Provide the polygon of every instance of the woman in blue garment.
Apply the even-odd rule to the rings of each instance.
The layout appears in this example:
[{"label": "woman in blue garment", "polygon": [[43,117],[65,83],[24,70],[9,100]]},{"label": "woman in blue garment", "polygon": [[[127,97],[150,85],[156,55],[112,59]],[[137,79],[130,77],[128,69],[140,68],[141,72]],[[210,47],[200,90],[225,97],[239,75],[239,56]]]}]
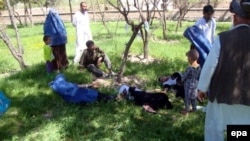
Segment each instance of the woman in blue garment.
[{"label": "woman in blue garment", "polygon": [[[86,85],[81,85],[71,82],[67,81],[64,75],[63,74],[59,74],[55,77],[54,81],[50,82],[49,84],[53,91],[55,92],[63,98],[66,102],[80,104],[85,103],[89,103],[97,101],[106,101],[113,100],[115,99],[115,95],[110,95],[102,93],[93,88],[90,87]],[[95,87],[94,85],[93,87]]]},{"label": "woman in blue garment", "polygon": [[53,66],[53,69],[58,71],[67,67],[68,63],[68,61],[66,51],[67,35],[66,30],[64,24],[59,15],[57,11],[51,8],[46,18],[44,25],[44,35],[51,37],[51,46],[53,49],[53,54],[55,58],[56,59],[52,62]]}]

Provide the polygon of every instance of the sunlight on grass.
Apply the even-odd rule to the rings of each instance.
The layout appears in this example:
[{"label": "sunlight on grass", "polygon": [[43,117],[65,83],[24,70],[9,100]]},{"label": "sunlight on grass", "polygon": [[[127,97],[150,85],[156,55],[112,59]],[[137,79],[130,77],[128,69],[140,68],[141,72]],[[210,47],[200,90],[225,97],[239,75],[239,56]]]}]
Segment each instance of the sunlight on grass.
[{"label": "sunlight on grass", "polygon": [[[41,23],[33,27],[23,27],[19,28],[23,47],[25,48],[24,60],[30,67],[23,71],[20,71],[18,63],[14,60],[9,51],[2,41],[0,41],[0,88],[11,100],[11,106],[5,114],[0,120],[0,140],[13,140],[56,141],[63,140],[68,141],[79,140],[90,141],[95,140],[114,141],[126,140],[137,141],[145,140],[170,141],[196,141],[203,140],[203,131],[205,115],[201,110],[183,117],[180,112],[184,107],[184,103],[182,99],[176,99],[173,93],[168,93],[169,98],[175,107],[172,110],[160,109],[158,114],[154,115],[143,111],[141,106],[136,105],[130,101],[124,101],[96,102],[83,105],[75,105],[64,102],[63,99],[51,90],[48,83],[52,81],[56,74],[47,75],[43,58],[42,40],[43,34],[43,27]],[[132,75],[143,79],[142,89],[149,90],[160,89],[160,85],[157,81],[157,77],[164,75],[169,75],[176,71],[182,72],[188,64],[185,53],[189,48],[190,44],[188,40],[183,37],[183,30],[194,23],[183,22],[183,26],[175,33],[175,21],[168,21],[168,40],[162,40],[162,33],[161,29],[157,29],[150,37],[149,46],[149,55],[155,59],[155,61],[147,64],[130,62],[126,62],[125,76]],[[110,32],[109,34],[100,22],[92,22],[91,26],[95,43],[108,54],[112,62],[114,70],[118,71],[126,44],[132,33],[130,30],[126,32],[124,26],[125,22],[107,22]],[[68,81],[78,83],[92,83],[92,78],[88,70],[79,71],[76,66],[70,65],[68,69],[63,72]],[[71,23],[65,23],[68,36],[67,53],[71,64],[74,55],[75,47],[75,30]],[[139,55],[143,55],[142,41],[138,36],[134,41],[130,49],[130,54]],[[111,95],[119,93],[117,89],[109,87],[103,87],[98,90]],[[226,30],[230,27],[230,23],[217,23],[218,32]],[[14,35],[12,30],[8,28],[8,32],[14,41]]]}]

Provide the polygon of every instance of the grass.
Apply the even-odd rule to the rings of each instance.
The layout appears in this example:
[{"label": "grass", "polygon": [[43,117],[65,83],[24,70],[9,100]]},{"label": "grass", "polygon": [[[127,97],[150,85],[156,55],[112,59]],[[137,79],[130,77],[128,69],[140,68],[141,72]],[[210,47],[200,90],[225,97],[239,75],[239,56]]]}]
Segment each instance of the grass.
[{"label": "grass", "polygon": [[[200,111],[183,117],[180,112],[184,105],[183,101],[175,98],[171,93],[169,96],[174,106],[174,110],[160,110],[158,115],[154,115],[143,112],[141,107],[136,105],[132,102],[127,101],[117,102],[95,102],[82,106],[66,103],[48,87],[48,83],[52,80],[55,75],[47,76],[42,55],[42,46],[43,26],[39,24],[33,27],[19,27],[23,46],[25,50],[24,58],[26,63],[31,67],[23,71],[20,71],[17,63],[13,58],[1,40],[0,45],[0,73],[5,74],[11,74],[6,76],[1,75],[0,82],[0,89],[5,92],[6,96],[10,98],[12,103],[9,109],[0,120],[0,140],[9,141],[7,140],[57,141],[61,140],[78,141],[82,140],[86,141],[99,140],[109,141],[110,140],[155,141],[167,140],[172,141],[194,141],[203,140],[204,113]],[[143,87],[147,89],[161,88],[156,81],[156,77],[164,74],[168,75],[175,71],[183,71],[187,64],[185,53],[189,48],[189,42],[184,38],[182,34],[185,28],[193,24],[186,21],[178,33],[174,32],[175,28],[175,22],[168,22],[168,34],[169,40],[165,41],[161,39],[161,30],[158,29],[154,32],[155,40],[151,39],[149,43],[149,49],[150,55],[159,60],[158,63],[150,63],[146,65],[128,62],[126,66],[125,75],[135,75],[146,80]],[[101,23],[91,23],[93,35],[96,43],[99,46],[109,55],[115,69],[118,70],[121,61],[121,57],[125,48],[125,44],[128,40],[131,34],[125,32],[124,23],[108,22],[111,33],[108,35]],[[77,83],[91,83],[91,76],[87,71],[80,72],[75,66],[71,66],[63,72],[69,81]],[[68,36],[67,53],[71,62],[74,54],[75,38],[75,33],[74,29],[70,23],[65,23]],[[134,42],[129,53],[136,54],[142,54],[142,42],[138,37]],[[229,29],[230,23],[218,23],[217,32]],[[99,89],[107,94],[117,94],[117,89],[107,87]],[[13,39],[14,35],[9,28],[8,32]],[[44,115],[50,113],[53,115],[47,119]]]}]

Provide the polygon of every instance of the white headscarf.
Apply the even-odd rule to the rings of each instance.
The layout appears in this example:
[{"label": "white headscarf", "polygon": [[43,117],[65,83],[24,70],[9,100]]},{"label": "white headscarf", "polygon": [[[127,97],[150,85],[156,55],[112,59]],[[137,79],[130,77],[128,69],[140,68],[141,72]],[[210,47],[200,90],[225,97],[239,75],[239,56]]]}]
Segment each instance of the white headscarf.
[{"label": "white headscarf", "polygon": [[117,94],[123,94],[125,89],[126,93],[126,96],[129,92],[129,87],[128,86],[124,84],[124,85],[121,86],[119,90],[119,93]]}]

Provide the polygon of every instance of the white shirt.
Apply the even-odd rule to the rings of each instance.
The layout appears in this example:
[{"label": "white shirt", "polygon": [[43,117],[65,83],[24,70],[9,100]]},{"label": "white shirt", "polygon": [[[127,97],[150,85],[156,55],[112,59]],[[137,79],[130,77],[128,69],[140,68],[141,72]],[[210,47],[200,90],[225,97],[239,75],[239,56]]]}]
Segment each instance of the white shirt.
[{"label": "white shirt", "polygon": [[198,19],[196,23],[194,24],[197,26],[203,31],[204,35],[209,41],[211,44],[214,42],[214,38],[216,27],[216,22],[214,18],[211,18],[207,23],[206,21],[203,16],[202,18]]},{"label": "white shirt", "polygon": [[84,14],[80,11],[79,11],[75,13],[73,17],[73,22],[72,20],[73,27],[74,25],[76,29],[77,43],[77,47],[84,48],[85,48],[86,41],[91,40],[92,40],[92,36],[90,27],[89,16],[87,12],[84,13]]},{"label": "white shirt", "polygon": [[[208,55],[201,71],[201,72],[198,84],[198,89],[203,92],[207,92],[209,88],[211,80],[218,63],[218,59],[220,54],[220,50],[221,48],[219,36],[218,35],[215,39],[214,43]],[[241,26],[249,26],[245,24],[240,24],[242,25],[238,25],[232,28],[233,29],[237,28]]]},{"label": "white shirt", "polygon": [[[207,141],[224,141],[224,132],[227,128],[227,125],[246,125],[250,124],[250,107],[248,106],[237,104],[230,105],[223,103],[217,103],[217,102],[216,98],[213,102],[209,101],[208,100],[208,104],[206,107],[205,129],[205,133],[204,140]],[[217,37],[216,37],[212,48],[211,49],[202,69],[200,77],[198,84],[198,89],[202,91],[203,92],[207,92],[209,88],[211,80],[218,63],[218,59],[220,55],[220,50],[221,48],[219,36]],[[249,26],[245,24],[241,24],[236,26],[230,29],[234,29],[237,28],[241,26]]]},{"label": "white shirt", "polygon": [[172,79],[171,76],[168,80],[163,83],[163,85],[176,85],[176,79]]}]

